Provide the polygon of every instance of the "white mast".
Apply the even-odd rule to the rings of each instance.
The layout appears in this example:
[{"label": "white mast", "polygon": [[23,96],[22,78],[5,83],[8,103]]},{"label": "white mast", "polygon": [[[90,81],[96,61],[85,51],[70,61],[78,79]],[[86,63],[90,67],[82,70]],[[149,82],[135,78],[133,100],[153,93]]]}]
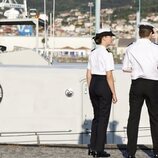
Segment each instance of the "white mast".
[{"label": "white mast", "polygon": [[95,23],[96,28],[95,32],[97,32],[100,28],[100,14],[101,4],[101,0],[95,0],[95,13],[96,21],[96,25]]},{"label": "white mast", "polygon": [[141,0],[139,0],[139,4],[138,8],[139,8],[136,14],[136,39],[140,38],[139,37],[138,29],[139,31],[138,26],[141,21]]},{"label": "white mast", "polygon": [[27,1],[25,0],[23,1],[24,5],[24,14],[26,18],[28,16],[27,7]]}]

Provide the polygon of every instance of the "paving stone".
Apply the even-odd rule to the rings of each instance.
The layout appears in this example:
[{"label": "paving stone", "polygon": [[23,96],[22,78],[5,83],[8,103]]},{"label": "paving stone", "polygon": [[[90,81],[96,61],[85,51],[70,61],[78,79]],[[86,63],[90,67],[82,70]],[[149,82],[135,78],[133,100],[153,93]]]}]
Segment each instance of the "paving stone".
[{"label": "paving stone", "polygon": [[[90,158],[93,156],[88,156],[88,154],[87,145],[74,145],[66,144],[42,145],[18,145],[4,144],[0,144],[0,158]],[[125,158],[126,156],[126,146],[124,145],[106,145],[105,147],[107,152],[111,154],[111,158]],[[145,146],[141,145],[143,146],[139,146],[136,154],[136,158],[152,158],[153,155],[151,146]]]}]

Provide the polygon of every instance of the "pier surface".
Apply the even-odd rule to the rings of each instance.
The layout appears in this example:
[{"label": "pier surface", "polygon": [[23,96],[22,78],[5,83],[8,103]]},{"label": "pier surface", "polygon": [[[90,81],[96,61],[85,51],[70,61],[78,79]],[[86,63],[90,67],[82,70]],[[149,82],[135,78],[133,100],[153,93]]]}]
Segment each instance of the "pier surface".
[{"label": "pier surface", "polygon": [[[0,144],[0,158],[90,158],[93,156],[88,156],[87,151],[87,145],[75,145],[63,144],[55,145],[57,144],[49,145],[22,145],[4,144]],[[106,145],[105,147],[107,152],[111,154],[111,158],[122,158],[126,157],[126,146],[124,145]],[[141,145],[139,145],[138,148],[136,155],[136,158],[151,158],[153,157],[152,148],[151,146]]]}]

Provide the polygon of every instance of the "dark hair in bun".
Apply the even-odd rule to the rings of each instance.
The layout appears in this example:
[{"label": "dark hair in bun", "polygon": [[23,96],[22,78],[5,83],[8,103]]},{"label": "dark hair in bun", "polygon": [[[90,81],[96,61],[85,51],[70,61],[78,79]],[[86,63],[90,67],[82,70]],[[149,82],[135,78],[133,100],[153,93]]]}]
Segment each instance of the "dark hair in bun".
[{"label": "dark hair in bun", "polygon": [[100,33],[102,34],[95,34],[97,35],[93,37],[94,40],[96,44],[101,44],[101,41],[104,35],[105,34]]}]

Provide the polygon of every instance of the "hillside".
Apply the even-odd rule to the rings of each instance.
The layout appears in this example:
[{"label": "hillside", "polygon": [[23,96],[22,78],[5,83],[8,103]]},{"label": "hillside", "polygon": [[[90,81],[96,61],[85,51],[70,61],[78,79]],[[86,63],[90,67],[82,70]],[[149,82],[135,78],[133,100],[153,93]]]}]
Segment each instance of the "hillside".
[{"label": "hillside", "polygon": [[[90,3],[90,1],[84,0],[56,0],[56,12],[67,11],[73,9],[78,9],[84,12],[85,11],[89,10],[88,3],[89,1]],[[123,0],[103,0],[101,1],[102,7],[103,8],[108,8],[113,7],[111,8],[115,7],[126,6],[131,4],[131,0],[121,1]],[[42,11],[43,9],[43,1],[28,0],[28,7],[31,8],[38,8],[38,10]],[[46,0],[47,7],[47,11],[50,12],[52,10],[53,4],[53,0]],[[92,0],[91,1],[92,2],[96,3],[94,2],[96,1]]]},{"label": "hillside", "polygon": [[[101,0],[101,7],[102,9],[109,8],[116,8],[115,14],[114,16],[118,18],[125,18],[128,14],[133,13],[135,13],[138,9],[138,5],[139,1],[137,0]],[[56,0],[56,9],[55,11],[56,15],[62,12],[71,10],[72,9],[78,9],[82,12],[86,12],[89,11],[88,2],[94,2],[95,5],[95,0],[65,0]],[[158,5],[157,0],[141,0],[141,12],[142,16],[146,16],[147,13],[154,12],[158,12]],[[28,8],[35,8],[39,10],[41,12],[43,12],[43,1],[28,0],[27,2],[28,4]],[[52,11],[53,5],[53,0],[46,0],[47,13],[53,12]],[[94,7],[93,9],[93,15],[94,13]]]},{"label": "hillside", "polygon": [[[74,9],[78,8],[82,10],[87,8],[88,10],[88,2],[90,2],[90,1],[95,3],[95,0],[65,0],[56,0],[56,5],[57,11],[63,11],[67,10]],[[101,0],[102,8],[111,8],[122,7],[131,5],[136,6],[134,5],[138,4],[138,0]],[[144,8],[155,7],[157,6],[157,0],[141,0],[142,7]],[[28,6],[29,7],[36,7],[41,10],[43,10],[43,1],[27,0]],[[46,0],[48,10],[50,11],[52,8],[53,4],[53,0]],[[19,1],[23,1],[21,0],[16,0]],[[156,3],[156,6],[155,5]]]},{"label": "hillside", "polygon": [[[101,7],[102,9],[109,8],[115,8],[115,11],[112,18],[126,18],[128,14],[133,13],[135,13],[138,8],[138,0],[101,0]],[[95,5],[95,0],[65,0],[55,0],[56,4],[55,8],[55,14],[57,15],[62,12],[68,11],[72,9],[78,9],[82,12],[86,12],[89,11],[88,2],[93,2]],[[147,13],[153,12],[158,13],[158,5],[157,0],[141,0],[141,12],[142,16],[146,16]],[[31,8],[36,8],[39,12],[43,12],[44,8],[44,0],[27,0],[27,4],[28,10]],[[46,2],[46,4],[47,14],[53,11],[53,0],[45,0]],[[19,3],[22,3],[23,0],[15,0]],[[94,8],[93,6],[92,14],[94,14]]]}]

